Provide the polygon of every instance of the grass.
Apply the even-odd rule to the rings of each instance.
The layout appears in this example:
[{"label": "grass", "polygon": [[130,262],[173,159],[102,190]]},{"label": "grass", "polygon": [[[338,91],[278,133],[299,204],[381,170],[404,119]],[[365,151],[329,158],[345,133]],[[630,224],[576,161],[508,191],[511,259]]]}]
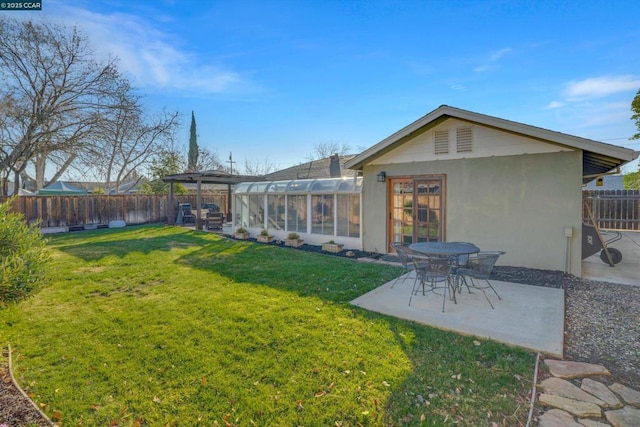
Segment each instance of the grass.
[{"label": "grass", "polygon": [[438,330],[370,312],[348,305],[348,301],[399,275],[400,269],[292,249],[224,239],[216,235],[173,227],[143,226],[57,235],[49,238],[51,283],[27,301],[0,311],[0,339],[14,347],[14,370],[22,385],[49,416],[67,425],[167,425],[274,426],[315,425],[319,426],[448,425],[520,424],[528,412],[522,396],[529,389],[535,356],[525,351]]}]

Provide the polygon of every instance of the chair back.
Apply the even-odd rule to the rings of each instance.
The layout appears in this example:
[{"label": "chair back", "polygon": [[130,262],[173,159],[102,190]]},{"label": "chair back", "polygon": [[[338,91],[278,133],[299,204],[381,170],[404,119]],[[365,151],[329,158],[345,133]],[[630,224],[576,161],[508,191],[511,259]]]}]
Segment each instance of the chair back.
[{"label": "chair back", "polygon": [[471,257],[469,260],[469,265],[475,276],[479,278],[488,279],[490,275],[492,270],[496,263],[499,257],[506,252],[500,251],[483,251],[478,253],[475,257]]},{"label": "chair back", "polygon": [[396,242],[391,245],[400,259],[403,266],[407,268],[411,261],[409,254],[410,250],[407,245],[400,242]]},{"label": "chair back", "polygon": [[411,258],[415,266],[419,278],[423,281],[432,283],[446,281],[451,273],[452,267],[451,259],[448,257],[434,257],[428,256],[412,255]]}]

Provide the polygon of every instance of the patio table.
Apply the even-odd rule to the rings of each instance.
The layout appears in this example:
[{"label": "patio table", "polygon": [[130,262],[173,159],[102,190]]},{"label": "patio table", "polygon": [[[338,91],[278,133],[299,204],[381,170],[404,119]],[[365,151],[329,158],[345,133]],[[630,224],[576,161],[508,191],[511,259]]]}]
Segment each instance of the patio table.
[{"label": "patio table", "polygon": [[429,257],[448,258],[451,266],[446,282],[451,283],[450,298],[457,303],[454,293],[461,291],[461,285],[459,277],[457,273],[457,269],[467,263],[468,256],[480,252],[480,248],[471,243],[463,242],[419,242],[408,245],[410,249],[415,252]]},{"label": "patio table", "polygon": [[481,250],[478,247],[470,243],[462,242],[417,242],[409,245],[409,248],[414,251],[428,256],[451,257],[455,257],[477,253]]}]

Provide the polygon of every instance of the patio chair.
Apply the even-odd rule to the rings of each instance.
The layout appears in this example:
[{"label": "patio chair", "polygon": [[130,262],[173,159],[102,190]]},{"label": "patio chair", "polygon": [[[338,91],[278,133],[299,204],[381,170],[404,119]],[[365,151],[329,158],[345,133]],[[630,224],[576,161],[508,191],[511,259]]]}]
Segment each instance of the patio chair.
[{"label": "patio chair", "polygon": [[[461,268],[457,269],[457,273],[470,294],[471,288],[481,290],[489,303],[492,309],[494,308],[484,289],[491,289],[501,301],[500,296],[491,284],[489,280],[491,272],[499,257],[506,252],[501,251],[483,251],[469,257],[468,268]],[[467,276],[470,281],[467,281]],[[486,285],[482,283],[483,281]]]},{"label": "patio chair", "polygon": [[442,291],[443,300],[442,307],[444,313],[448,290],[451,299],[456,303],[455,296],[455,291],[451,275],[452,263],[450,257],[432,257],[428,256],[412,255],[411,258],[413,262],[417,277],[409,300],[409,305],[411,305],[412,298],[422,290],[423,296],[430,291],[437,295]]},{"label": "patio chair", "polygon": [[411,259],[410,254],[412,252],[406,244],[400,242],[396,242],[391,245],[395,251],[401,262],[404,269],[404,273],[396,278],[390,287],[393,288],[398,281],[404,281],[410,277],[410,272],[413,271],[413,263]]}]

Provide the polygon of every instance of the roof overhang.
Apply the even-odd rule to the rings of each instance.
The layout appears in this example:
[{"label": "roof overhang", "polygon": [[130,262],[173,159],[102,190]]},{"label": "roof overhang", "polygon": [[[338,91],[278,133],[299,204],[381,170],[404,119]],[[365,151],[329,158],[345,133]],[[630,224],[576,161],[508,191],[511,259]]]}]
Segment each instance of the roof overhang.
[{"label": "roof overhang", "polygon": [[450,118],[456,119],[482,125],[503,131],[539,140],[548,143],[556,144],[583,151],[583,182],[588,182],[596,176],[605,174],[637,158],[639,153],[630,149],[570,135],[503,119],[443,105],[383,140],[346,162],[345,166],[350,169],[360,170],[368,163],[403,144],[418,135],[425,132]]}]

